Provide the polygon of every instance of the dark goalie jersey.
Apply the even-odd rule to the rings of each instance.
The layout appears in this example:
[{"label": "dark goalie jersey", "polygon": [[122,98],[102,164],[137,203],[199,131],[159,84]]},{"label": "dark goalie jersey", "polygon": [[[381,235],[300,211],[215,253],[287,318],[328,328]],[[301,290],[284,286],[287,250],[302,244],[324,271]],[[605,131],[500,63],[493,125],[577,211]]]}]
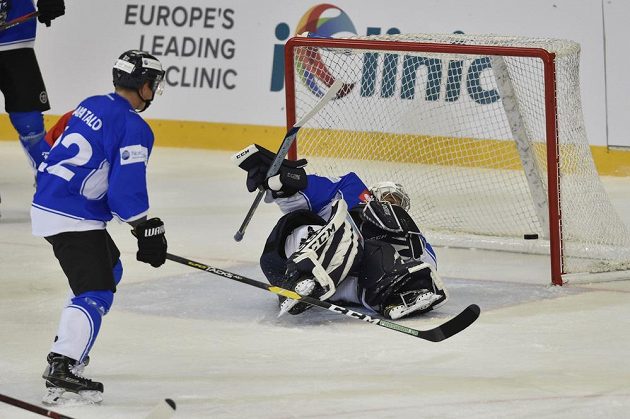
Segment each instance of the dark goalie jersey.
[{"label": "dark goalie jersey", "polygon": [[406,263],[427,263],[437,269],[436,257],[433,249],[410,216],[402,207],[373,201],[367,187],[355,173],[349,173],[338,178],[331,178],[308,174],[308,184],[307,188],[289,197],[274,200],[285,214],[278,222],[269,236],[260,260],[261,267],[270,283],[283,287],[283,279],[286,269],[286,261],[291,255],[287,254],[287,241],[295,229],[307,225],[315,229],[326,224],[330,216],[332,204],[338,199],[345,200],[352,218],[362,235],[364,244],[363,254],[358,258],[356,264],[345,279],[341,281],[330,301],[358,303],[378,312],[382,298],[389,295],[387,288],[394,284],[396,278],[392,277],[392,282],[383,281],[383,277]]}]

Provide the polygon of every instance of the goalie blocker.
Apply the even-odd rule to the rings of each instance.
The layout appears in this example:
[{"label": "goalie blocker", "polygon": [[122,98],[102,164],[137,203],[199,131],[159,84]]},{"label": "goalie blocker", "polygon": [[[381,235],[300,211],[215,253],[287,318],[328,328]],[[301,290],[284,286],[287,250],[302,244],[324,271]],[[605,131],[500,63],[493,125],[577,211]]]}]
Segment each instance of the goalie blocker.
[{"label": "goalie blocker", "polygon": [[247,178],[246,185],[249,192],[253,192],[260,187],[271,191],[273,198],[278,198],[290,196],[307,187],[307,176],[303,168],[308,162],[304,159],[295,161],[287,160],[283,160],[278,173],[275,175],[267,178],[267,174],[276,154],[257,144],[253,144],[235,154],[231,158],[234,163],[248,173]]}]

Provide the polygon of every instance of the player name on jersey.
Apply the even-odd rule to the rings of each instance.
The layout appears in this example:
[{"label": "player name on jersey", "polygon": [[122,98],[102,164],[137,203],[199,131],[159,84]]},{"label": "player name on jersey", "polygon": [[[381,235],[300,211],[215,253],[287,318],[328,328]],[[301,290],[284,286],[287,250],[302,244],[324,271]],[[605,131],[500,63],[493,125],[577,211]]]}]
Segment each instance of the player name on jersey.
[{"label": "player name on jersey", "polygon": [[73,116],[80,118],[84,122],[93,130],[95,131],[99,130],[102,126],[102,122],[93,112],[86,108],[82,106],[78,106],[74,112],[73,111]]}]

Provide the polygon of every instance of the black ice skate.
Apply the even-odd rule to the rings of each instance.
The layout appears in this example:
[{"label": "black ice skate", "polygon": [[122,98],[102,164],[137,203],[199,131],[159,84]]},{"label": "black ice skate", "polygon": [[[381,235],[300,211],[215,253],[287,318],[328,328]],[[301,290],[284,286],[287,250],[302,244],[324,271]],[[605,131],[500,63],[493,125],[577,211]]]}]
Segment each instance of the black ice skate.
[{"label": "black ice skate", "polygon": [[[85,368],[89,365],[90,360],[90,356],[86,356],[81,362],[76,361],[71,367],[72,372],[77,375],[82,376]],[[45,369],[43,373],[43,377],[50,375],[50,371],[52,360],[55,356],[61,356],[51,351],[47,356],[47,360],[48,364]]]},{"label": "black ice skate", "polygon": [[43,401],[44,404],[64,404],[68,402],[75,404],[90,404],[102,402],[103,383],[93,381],[80,375],[74,368],[78,364],[74,359],[58,354],[52,353],[48,355],[49,366],[44,372],[43,377],[46,381],[47,392],[44,396]]}]

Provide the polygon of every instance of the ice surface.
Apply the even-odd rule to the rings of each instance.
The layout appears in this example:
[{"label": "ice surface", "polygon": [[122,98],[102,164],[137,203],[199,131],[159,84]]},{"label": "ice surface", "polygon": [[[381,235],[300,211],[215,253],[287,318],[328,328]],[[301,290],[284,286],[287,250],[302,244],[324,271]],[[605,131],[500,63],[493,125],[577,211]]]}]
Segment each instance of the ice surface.
[{"label": "ice surface", "polygon": [[[548,287],[549,264],[545,257],[460,249],[437,248],[440,270],[451,293],[451,302],[433,313],[399,323],[422,329],[434,327],[473,302],[482,307],[481,319],[464,332],[442,343],[431,343],[315,308],[302,316],[277,318],[277,297],[259,289],[170,262],[158,269],[135,261],[135,242],[126,225],[114,223],[108,228],[122,252],[125,271],[112,311],[106,316],[85,375],[105,383],[104,401],[101,406],[61,407],[55,410],[76,418],[144,418],[162,398],[173,398],[178,406],[176,418],[552,418],[623,418],[630,410],[630,281]],[[45,388],[41,376],[68,286],[47,242],[30,235],[29,206],[33,191],[33,180],[17,141],[0,143],[0,393],[38,404]],[[230,164],[227,152],[156,148],[150,164],[151,214],[165,220],[170,252],[263,281],[257,260],[264,241],[279,212],[273,205],[261,204],[240,244],[231,239],[254,198],[244,188],[244,173]],[[630,179],[605,179],[606,186],[624,218],[630,218]],[[0,418],[33,418],[34,414],[0,403]]]}]

